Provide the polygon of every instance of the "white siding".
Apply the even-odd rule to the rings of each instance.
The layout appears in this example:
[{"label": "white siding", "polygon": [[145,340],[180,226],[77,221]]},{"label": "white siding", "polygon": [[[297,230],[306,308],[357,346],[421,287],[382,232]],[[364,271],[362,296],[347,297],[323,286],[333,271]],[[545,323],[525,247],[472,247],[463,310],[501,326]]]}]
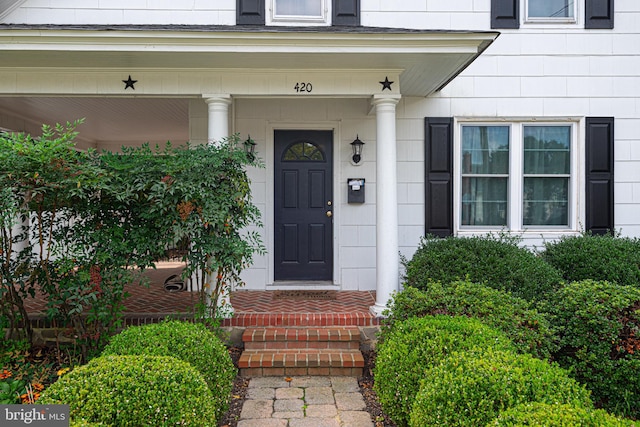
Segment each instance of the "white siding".
[{"label": "white siding", "polygon": [[116,25],[143,25],[147,24],[170,25],[234,25],[236,20],[235,0],[81,0],[27,0],[19,9],[10,14],[3,22],[8,23],[25,24]]}]

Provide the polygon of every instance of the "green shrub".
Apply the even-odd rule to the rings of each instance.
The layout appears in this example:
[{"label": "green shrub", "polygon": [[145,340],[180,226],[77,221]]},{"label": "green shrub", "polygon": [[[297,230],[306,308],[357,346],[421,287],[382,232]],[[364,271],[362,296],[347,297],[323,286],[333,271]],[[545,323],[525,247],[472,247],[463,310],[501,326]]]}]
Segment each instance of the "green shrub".
[{"label": "green shrub", "polygon": [[556,241],[545,243],[545,251],[541,254],[544,260],[559,270],[567,282],[586,280],[606,281],[619,284],[640,287],[640,239],[623,238],[610,235],[593,235],[586,233],[580,236],[565,236]]},{"label": "green shrub", "polygon": [[454,353],[440,364],[426,372],[411,412],[410,425],[416,427],[439,426],[482,426],[495,419],[502,411],[526,402],[565,403],[580,407],[592,408],[588,390],[567,375],[563,369],[528,355],[497,351],[488,351],[483,354]]},{"label": "green shrub", "polygon": [[506,292],[493,289],[483,285],[462,281],[444,285],[431,281],[422,292],[410,287],[394,295],[382,329],[382,341],[395,322],[402,321],[414,316],[420,316],[440,314],[469,316],[479,319],[482,323],[500,330],[505,333],[514,344],[519,352],[527,352],[539,358],[550,358],[551,351],[555,349],[553,340],[554,336],[546,315],[535,310],[530,302],[513,296]]},{"label": "green shrub", "polygon": [[464,317],[437,316],[419,318],[413,318],[396,324],[393,330],[379,346],[374,371],[375,387],[379,400],[385,411],[400,427],[408,425],[411,407],[420,387],[420,381],[426,370],[437,364],[453,351],[481,351],[486,348],[513,349],[512,345],[504,334],[483,324],[476,320]]},{"label": "green shrub", "polygon": [[603,410],[597,410],[575,407],[565,404],[549,404],[536,402],[532,403],[521,404],[505,411],[495,420],[487,425],[487,427],[518,427],[523,426],[536,427],[563,426],[570,427],[574,426],[589,427],[631,427],[634,425],[631,421],[618,418],[609,414]]},{"label": "green shrub", "polygon": [[583,281],[569,284],[558,291],[545,305],[551,316],[551,320],[558,328],[559,350],[554,357],[560,365],[571,370],[574,377],[585,384],[592,392],[596,404],[603,407],[616,414],[636,418],[640,416],[640,336],[640,289],[612,284],[607,282]]},{"label": "green shrub", "polygon": [[70,425],[69,427],[105,427],[105,424],[99,423],[89,422],[83,419],[79,420],[71,420]]},{"label": "green shrub", "polygon": [[510,292],[519,297],[529,300],[535,300],[556,289],[562,280],[560,272],[529,250],[518,246],[518,240],[512,237],[487,235],[467,238],[453,237],[424,239],[411,260],[405,263],[406,269],[406,285],[424,290],[428,285],[430,280],[445,283],[466,279],[473,282],[485,283],[490,287]]},{"label": "green shrub", "polygon": [[216,417],[219,418],[227,409],[233,382],[237,373],[226,348],[216,336],[203,325],[178,321],[165,321],[165,322],[137,327],[130,327],[114,337],[102,353],[104,355],[139,355],[172,356],[187,362],[199,370],[213,393],[216,410]]},{"label": "green shrub", "polygon": [[170,426],[181,425],[204,426],[216,426],[216,420],[213,394],[198,371],[187,363],[172,357],[156,356],[105,356],[94,359],[87,364],[75,369],[47,388],[38,402],[40,404],[70,404],[70,417],[92,423],[101,423],[111,426]]}]

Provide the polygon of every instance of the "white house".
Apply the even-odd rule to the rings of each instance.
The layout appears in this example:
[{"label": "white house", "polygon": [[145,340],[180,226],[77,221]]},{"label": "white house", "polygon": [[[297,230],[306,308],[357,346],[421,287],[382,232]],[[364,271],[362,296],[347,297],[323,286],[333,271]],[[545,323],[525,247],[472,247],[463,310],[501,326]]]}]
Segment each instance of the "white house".
[{"label": "white house", "polygon": [[[269,251],[244,273],[248,289],[300,288],[378,291],[374,313],[379,313],[399,283],[399,253],[410,257],[424,234],[461,235],[507,230],[521,234],[528,245],[587,229],[600,232],[615,228],[627,237],[640,235],[640,1],[616,0],[598,0],[124,0],[0,0],[0,128],[37,133],[41,124],[87,118],[80,128],[80,146],[112,149],[144,142],[212,142],[234,133],[252,137],[267,168],[251,170],[254,199],[264,215],[263,237]],[[360,156],[354,156],[352,141],[365,142]]]}]

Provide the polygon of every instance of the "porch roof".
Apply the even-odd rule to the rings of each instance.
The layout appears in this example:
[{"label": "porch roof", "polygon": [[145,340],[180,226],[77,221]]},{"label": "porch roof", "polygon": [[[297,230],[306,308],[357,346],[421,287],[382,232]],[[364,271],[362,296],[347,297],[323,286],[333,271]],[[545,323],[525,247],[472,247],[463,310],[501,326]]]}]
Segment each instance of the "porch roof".
[{"label": "porch roof", "polygon": [[400,75],[400,93],[405,96],[427,96],[441,89],[480,55],[500,33],[492,31],[421,30],[369,27],[289,27],[255,26],[104,25],[16,25],[0,24],[0,54],[3,59],[0,68],[53,67],[120,69],[254,69],[277,70],[378,70],[397,71]]}]

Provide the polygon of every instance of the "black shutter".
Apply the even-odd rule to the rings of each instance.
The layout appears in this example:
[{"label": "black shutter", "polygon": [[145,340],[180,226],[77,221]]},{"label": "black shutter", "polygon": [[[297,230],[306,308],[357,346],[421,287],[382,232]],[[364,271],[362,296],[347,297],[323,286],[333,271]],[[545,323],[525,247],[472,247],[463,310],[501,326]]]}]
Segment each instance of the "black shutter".
[{"label": "black shutter", "polygon": [[264,0],[237,0],[236,11],[237,20],[236,21],[237,25],[265,25],[265,4]]},{"label": "black shutter", "polygon": [[332,9],[332,25],[356,26],[360,26],[360,0],[333,0]]},{"label": "black shutter", "polygon": [[586,119],[586,199],[586,229],[596,234],[603,234],[614,231],[614,117],[592,117]]},{"label": "black shutter", "polygon": [[520,0],[491,0],[491,29],[515,29],[519,28],[520,17],[519,14],[519,4]]},{"label": "black shutter", "polygon": [[614,29],[614,0],[585,0],[585,28],[590,29]]},{"label": "black shutter", "polygon": [[453,235],[453,118],[426,117],[425,122],[425,233],[441,237]]}]

